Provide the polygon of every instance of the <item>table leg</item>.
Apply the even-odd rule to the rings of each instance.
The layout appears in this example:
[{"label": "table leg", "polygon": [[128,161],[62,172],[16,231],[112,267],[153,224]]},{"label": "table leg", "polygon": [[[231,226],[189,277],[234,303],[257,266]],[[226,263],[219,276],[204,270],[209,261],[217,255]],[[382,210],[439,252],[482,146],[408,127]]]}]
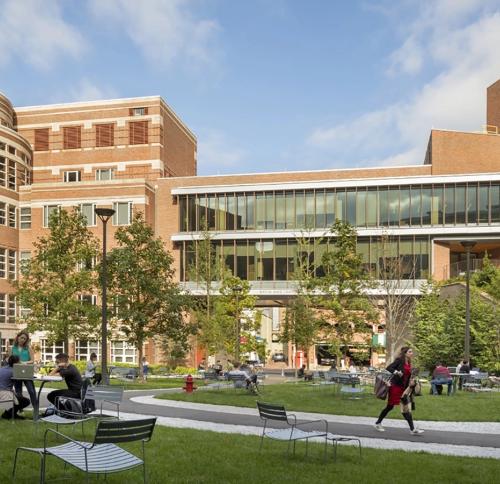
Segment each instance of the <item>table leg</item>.
[{"label": "table leg", "polygon": [[[40,386],[38,392],[35,396],[36,402],[36,409],[34,404],[33,420],[36,421],[39,419],[39,405],[41,392],[46,382],[42,380],[40,383]],[[34,390],[34,385],[33,388]]]}]

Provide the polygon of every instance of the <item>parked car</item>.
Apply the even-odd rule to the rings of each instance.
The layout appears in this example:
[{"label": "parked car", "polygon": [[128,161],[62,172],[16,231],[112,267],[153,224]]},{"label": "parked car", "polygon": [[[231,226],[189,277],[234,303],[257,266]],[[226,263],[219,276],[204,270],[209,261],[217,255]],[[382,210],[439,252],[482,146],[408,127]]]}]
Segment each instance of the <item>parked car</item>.
[{"label": "parked car", "polygon": [[284,362],[285,360],[285,355],[282,353],[276,353],[272,355],[272,360],[275,362]]}]

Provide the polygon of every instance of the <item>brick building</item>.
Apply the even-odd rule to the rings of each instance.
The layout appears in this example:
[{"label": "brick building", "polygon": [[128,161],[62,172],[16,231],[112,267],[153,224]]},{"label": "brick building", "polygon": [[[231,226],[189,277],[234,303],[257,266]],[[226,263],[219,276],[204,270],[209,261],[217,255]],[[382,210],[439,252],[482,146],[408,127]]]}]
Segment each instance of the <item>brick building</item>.
[{"label": "brick building", "polygon": [[[102,231],[93,213],[95,207],[113,207],[117,211],[111,227],[129,223],[132,210],[141,210],[174,255],[178,280],[196,294],[200,289],[186,269],[196,263],[197,240],[201,237],[201,220],[206,219],[218,255],[235,274],[249,281],[263,311],[262,335],[270,352],[285,352],[291,364],[294,359],[293,349],[277,341],[285,301],[294,295],[294,272],[298,255],[297,238],[306,233],[309,238],[323,238],[323,242],[313,249],[316,271],[321,271],[321,255],[329,243],[327,228],[337,219],[347,220],[358,229],[358,249],[368,270],[376,275],[380,269],[380,236],[390,234],[394,256],[409,266],[406,277],[416,295],[429,276],[442,281],[463,271],[464,251],[459,241],[474,238],[473,259],[480,260],[486,251],[493,260],[500,260],[500,80],[487,89],[487,127],[478,133],[432,130],[426,152],[422,146],[422,164],[413,166],[196,177],[196,138],[160,97],[151,97],[33,107],[13,109],[6,97],[0,96],[0,204],[0,274],[0,328],[3,340],[14,335],[15,303],[8,279],[16,276],[19,261],[28,257],[34,240],[43,232],[50,212],[60,206],[80,206],[96,236]],[[111,361],[135,361],[135,353],[118,340],[111,344]],[[75,356],[84,358],[96,343],[75,342]],[[61,348],[48,348],[39,334],[43,360]],[[313,365],[320,363],[321,341],[309,356]],[[373,328],[379,343],[384,341],[384,326]],[[152,345],[147,348],[149,360],[159,359]]]}]

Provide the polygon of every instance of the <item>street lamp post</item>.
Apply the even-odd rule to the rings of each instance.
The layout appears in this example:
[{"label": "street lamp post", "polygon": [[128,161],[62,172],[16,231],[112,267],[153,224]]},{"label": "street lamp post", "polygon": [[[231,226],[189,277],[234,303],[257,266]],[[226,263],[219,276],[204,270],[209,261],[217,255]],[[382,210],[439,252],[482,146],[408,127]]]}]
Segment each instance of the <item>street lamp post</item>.
[{"label": "street lamp post", "polygon": [[470,359],[470,253],[472,248],[476,245],[476,241],[470,240],[465,240],[460,242],[466,251],[466,320],[465,331],[464,354],[464,359],[468,362]]},{"label": "street lamp post", "polygon": [[115,210],[107,208],[96,208],[95,212],[102,222],[103,226],[103,238],[102,261],[102,273],[101,277],[102,293],[102,310],[101,333],[101,351],[102,373],[103,384],[109,384],[109,377],[107,369],[107,250],[107,221],[114,215]]},{"label": "street lamp post", "polygon": [[239,362],[240,356],[240,345],[241,329],[239,309],[239,298],[243,289],[241,285],[237,285],[233,287],[233,294],[235,295],[236,301],[235,317],[236,331],[235,360]]}]

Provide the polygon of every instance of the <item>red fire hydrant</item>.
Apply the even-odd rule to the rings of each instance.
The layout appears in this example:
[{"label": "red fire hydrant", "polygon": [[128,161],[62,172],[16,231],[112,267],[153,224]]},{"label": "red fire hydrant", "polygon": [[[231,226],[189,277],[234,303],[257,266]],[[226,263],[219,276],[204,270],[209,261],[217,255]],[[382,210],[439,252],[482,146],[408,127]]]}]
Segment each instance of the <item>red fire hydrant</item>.
[{"label": "red fire hydrant", "polygon": [[185,385],[183,388],[183,390],[187,393],[192,393],[197,388],[194,384],[193,378],[190,374],[186,377],[185,381]]}]

